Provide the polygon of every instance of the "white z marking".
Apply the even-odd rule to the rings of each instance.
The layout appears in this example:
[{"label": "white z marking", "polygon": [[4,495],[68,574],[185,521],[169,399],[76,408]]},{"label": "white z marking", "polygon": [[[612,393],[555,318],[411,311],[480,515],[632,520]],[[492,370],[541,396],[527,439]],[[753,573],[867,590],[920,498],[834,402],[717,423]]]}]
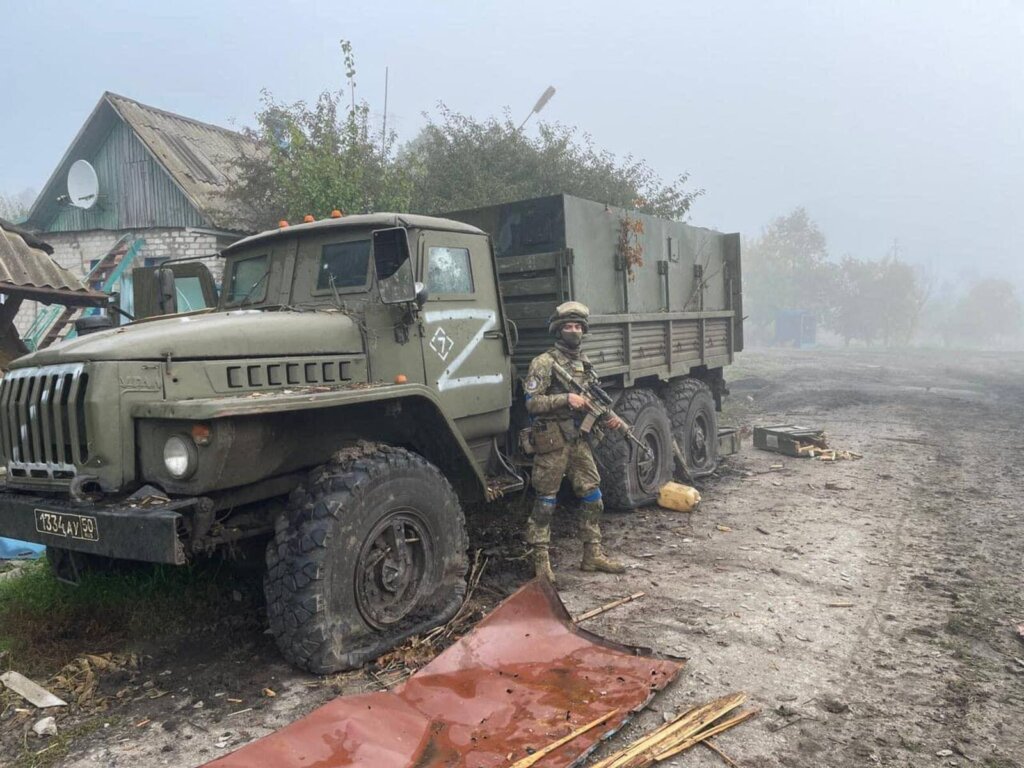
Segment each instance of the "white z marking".
[{"label": "white z marking", "polygon": [[500,383],[504,380],[503,374],[495,374],[479,376],[467,376],[452,378],[452,376],[473,352],[486,333],[496,327],[496,314],[493,310],[473,309],[456,309],[450,310],[427,311],[424,318],[428,324],[444,321],[469,320],[483,320],[483,325],[438,377],[437,384],[438,390],[442,392],[467,386]]}]

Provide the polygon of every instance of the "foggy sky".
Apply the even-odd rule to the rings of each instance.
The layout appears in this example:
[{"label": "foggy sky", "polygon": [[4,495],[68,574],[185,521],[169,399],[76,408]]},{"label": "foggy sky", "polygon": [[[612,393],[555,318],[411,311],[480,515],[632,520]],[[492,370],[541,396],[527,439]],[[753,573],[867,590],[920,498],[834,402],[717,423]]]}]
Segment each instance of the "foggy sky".
[{"label": "foggy sky", "polygon": [[310,97],[345,82],[338,38],[351,39],[357,59],[358,95],[381,111],[385,65],[390,68],[389,122],[408,140],[439,101],[479,118],[507,109],[519,121],[549,83],[558,89],[542,118],[579,126],[592,134],[598,147],[645,158],[665,179],[689,171],[692,185],[707,190],[691,212],[693,223],[754,235],[772,218],[803,204],[825,232],[833,253],[878,258],[898,239],[905,259],[934,266],[945,279],[1003,274],[1024,287],[1024,55],[1024,2],[688,2],[654,3],[589,2],[341,3],[180,2],[159,4],[124,2],[57,3],[3,0],[1,14],[0,192],[11,194],[42,186],[105,89],[204,121],[235,127],[251,123],[263,87],[284,101]]}]

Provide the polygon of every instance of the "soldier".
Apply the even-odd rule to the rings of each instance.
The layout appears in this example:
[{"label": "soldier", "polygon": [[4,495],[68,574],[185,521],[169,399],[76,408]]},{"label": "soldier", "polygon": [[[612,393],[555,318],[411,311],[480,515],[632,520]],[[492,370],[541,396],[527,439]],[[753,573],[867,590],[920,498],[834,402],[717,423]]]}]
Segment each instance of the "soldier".
[{"label": "soldier", "polygon": [[[526,539],[532,546],[536,574],[554,581],[549,555],[551,518],[556,506],[556,496],[563,478],[567,476],[579,501],[578,528],[583,547],[581,570],[623,574],[624,566],[606,557],[601,548],[600,520],[603,510],[600,478],[589,444],[579,428],[587,407],[586,397],[567,391],[552,373],[552,363],[557,362],[581,383],[595,376],[592,365],[581,350],[582,336],[588,330],[589,310],[583,303],[572,301],[559,304],[549,322],[549,332],[556,337],[555,346],[533,359],[524,385],[527,412],[531,415],[533,443],[535,451],[532,484],[536,494],[535,504],[527,523]],[[613,416],[603,421],[603,425],[614,430],[622,427],[622,421]]]}]

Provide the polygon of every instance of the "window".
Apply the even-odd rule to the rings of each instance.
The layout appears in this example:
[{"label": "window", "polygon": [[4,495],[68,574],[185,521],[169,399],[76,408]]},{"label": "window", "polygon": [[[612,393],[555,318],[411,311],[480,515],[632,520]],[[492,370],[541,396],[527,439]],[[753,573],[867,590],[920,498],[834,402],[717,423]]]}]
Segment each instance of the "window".
[{"label": "window", "polygon": [[206,300],[202,291],[202,284],[199,277],[184,276],[177,277],[175,282],[178,312],[189,312],[206,308]]},{"label": "window", "polygon": [[336,243],[323,246],[317,283],[317,290],[331,289],[333,276],[333,286],[337,289],[364,288],[367,282],[371,244],[369,239],[350,242]]},{"label": "window", "polygon": [[240,260],[235,262],[232,270],[230,284],[230,291],[226,301],[227,305],[244,302],[251,303],[262,301],[266,295],[269,273],[268,256],[264,255]]},{"label": "window", "polygon": [[468,249],[464,248],[440,247],[430,247],[428,253],[428,268],[427,287],[430,295],[447,294],[470,294],[474,292],[474,287],[470,263],[470,254]]}]

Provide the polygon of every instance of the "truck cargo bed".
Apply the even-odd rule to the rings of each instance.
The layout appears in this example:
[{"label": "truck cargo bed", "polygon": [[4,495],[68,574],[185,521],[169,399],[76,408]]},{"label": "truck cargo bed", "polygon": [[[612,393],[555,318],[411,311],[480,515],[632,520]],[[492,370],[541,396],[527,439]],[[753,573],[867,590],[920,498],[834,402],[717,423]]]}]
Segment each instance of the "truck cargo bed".
[{"label": "truck cargo bed", "polygon": [[[520,334],[513,361],[522,372],[532,358],[551,345],[546,324],[555,306],[570,299],[588,304],[593,314],[585,349],[602,377],[615,377],[628,387],[635,379],[651,376],[664,379],[685,375],[697,367],[717,368],[732,362],[734,353],[743,349],[739,235],[721,233],[565,195],[559,195],[451,213],[445,216],[476,225],[492,235],[505,314],[516,323]],[[623,242],[634,250],[630,261],[623,255]]]}]

